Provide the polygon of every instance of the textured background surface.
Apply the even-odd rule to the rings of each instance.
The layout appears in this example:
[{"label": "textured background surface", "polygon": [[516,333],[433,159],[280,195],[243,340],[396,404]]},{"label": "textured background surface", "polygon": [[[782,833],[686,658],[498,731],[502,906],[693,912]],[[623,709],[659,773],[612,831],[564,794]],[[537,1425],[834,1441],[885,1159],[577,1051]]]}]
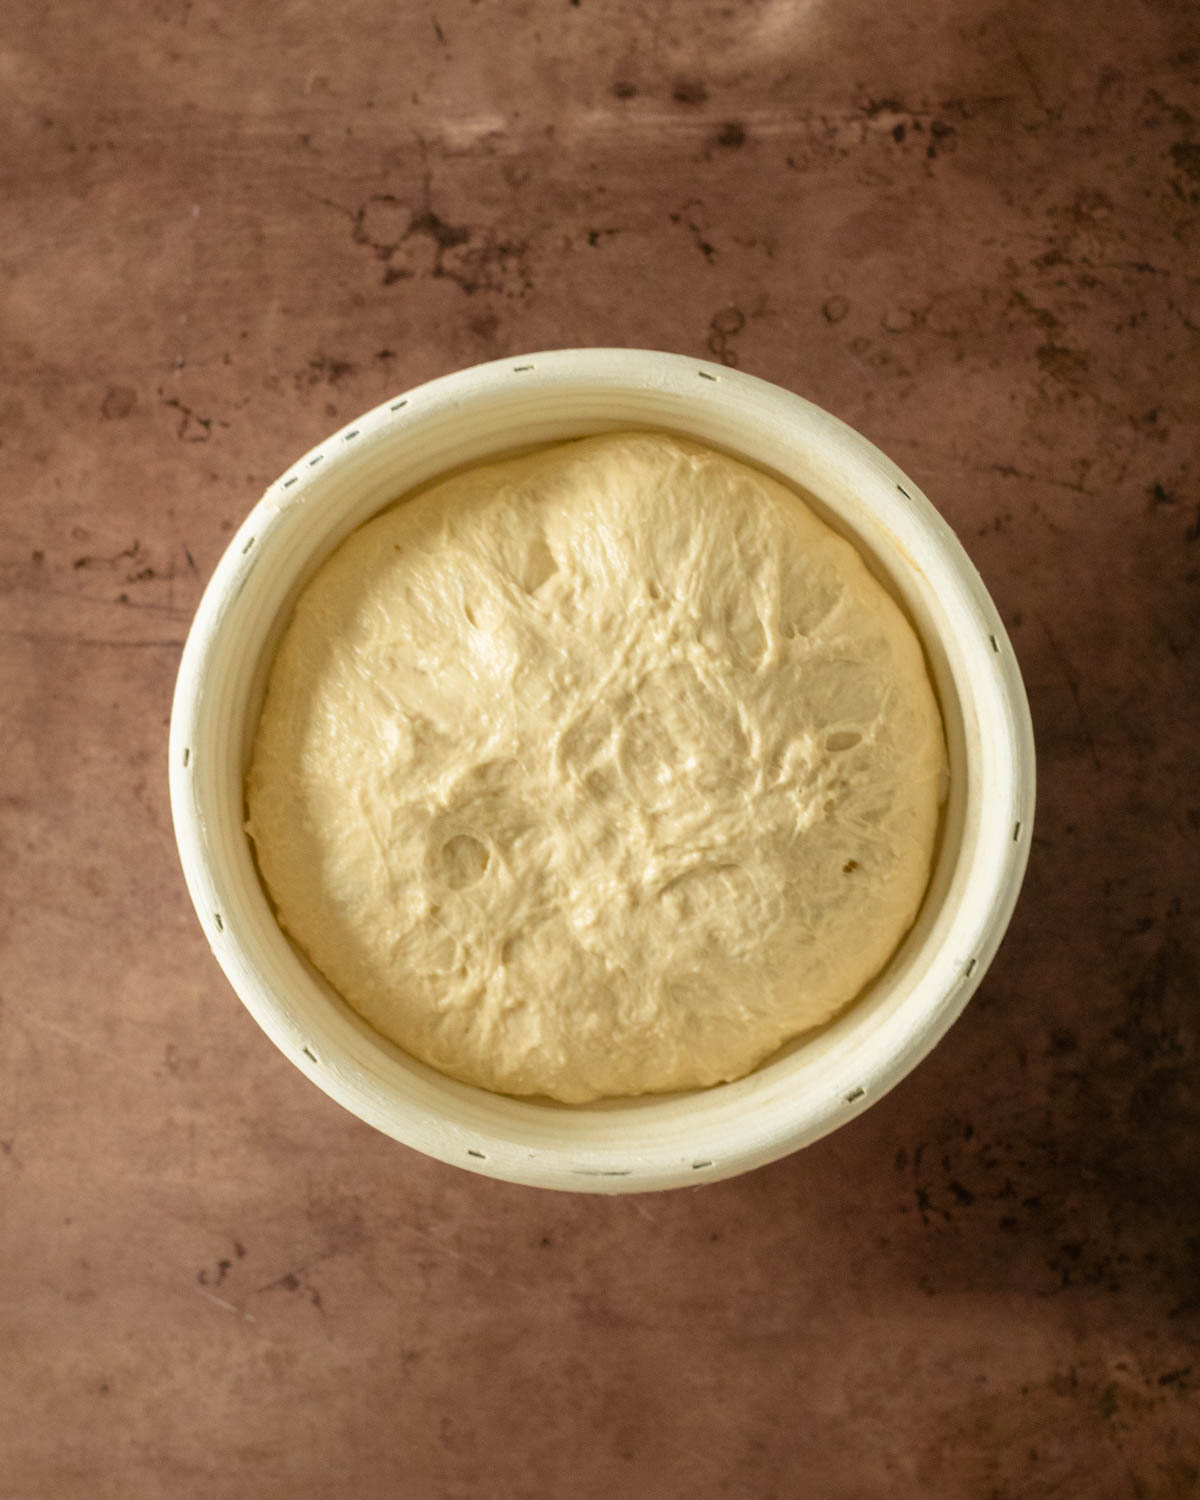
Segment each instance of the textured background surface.
[{"label": "textured background surface", "polygon": [[[569,0],[219,4],[7,0],[0,26],[0,923],[0,1492],[6,1500],[269,1497],[817,1497],[1165,1497],[1197,1494],[1200,1403],[1196,894],[1200,520],[1195,419],[1199,394],[1200,13],[1185,0],[688,3]],[[860,427],[918,479],[952,520],[994,591],[1026,671],[1040,744],[1042,798],[1030,878],[1007,944],[964,1020],[907,1083],[837,1136],[743,1180],[672,1195],[605,1201],[508,1189],[426,1161],[362,1127],[303,1080],[255,1029],[208,956],[179,877],[166,806],[164,740],[173,675],[191,611],[232,527],[289,460],[360,411],[417,381],[488,356],[595,342],[709,353],[801,392]]]}]

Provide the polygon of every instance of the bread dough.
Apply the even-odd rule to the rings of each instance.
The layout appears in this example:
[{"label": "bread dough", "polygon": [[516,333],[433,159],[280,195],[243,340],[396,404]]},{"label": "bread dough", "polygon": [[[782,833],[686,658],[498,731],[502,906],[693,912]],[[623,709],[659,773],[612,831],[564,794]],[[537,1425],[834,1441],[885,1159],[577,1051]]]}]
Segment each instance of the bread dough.
[{"label": "bread dough", "polygon": [[791,1038],[836,1016],[883,967],[914,919],[929,877],[945,754],[939,713],[913,629],[855,552],[786,487],[733,459],[665,435],[642,433],[584,439],[454,476],[381,514],[348,537],[304,589],[273,666],[248,778],[249,831],[281,925],[357,1012],[411,1054],[452,1076],[499,1092],[573,1102],[705,1086],[744,1075]]}]

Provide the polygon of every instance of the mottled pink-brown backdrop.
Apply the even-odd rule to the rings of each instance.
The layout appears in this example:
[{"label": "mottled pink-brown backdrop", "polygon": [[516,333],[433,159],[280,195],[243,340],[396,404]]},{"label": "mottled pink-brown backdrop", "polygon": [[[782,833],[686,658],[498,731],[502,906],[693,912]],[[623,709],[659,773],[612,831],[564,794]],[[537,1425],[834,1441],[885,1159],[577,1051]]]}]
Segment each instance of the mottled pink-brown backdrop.
[{"label": "mottled pink-brown backdrop", "polygon": [[[1196,1097],[1200,300],[1200,11],[1187,0],[929,0],[576,0],[211,4],[211,0],[7,1],[0,19],[0,923],[0,1492],[6,1500],[341,1500],[586,1500],[1175,1497],[1200,1491],[1200,1108]],[[165,733],[173,678],[190,615],[233,526],[290,459],[354,415],[415,382],[496,355],[590,343],[647,346],[712,356],[801,392],[862,429],[922,483],[961,535],[994,593],[1024,665],[1040,744],[1041,799],[1030,877],[1008,940],[976,999],[939,1050],[889,1097],[832,1139],[738,1181],[674,1194],[604,1201],[501,1186],[428,1161],[368,1130],[304,1081],[255,1029],[207,953],[178,873],[166,802]]]}]

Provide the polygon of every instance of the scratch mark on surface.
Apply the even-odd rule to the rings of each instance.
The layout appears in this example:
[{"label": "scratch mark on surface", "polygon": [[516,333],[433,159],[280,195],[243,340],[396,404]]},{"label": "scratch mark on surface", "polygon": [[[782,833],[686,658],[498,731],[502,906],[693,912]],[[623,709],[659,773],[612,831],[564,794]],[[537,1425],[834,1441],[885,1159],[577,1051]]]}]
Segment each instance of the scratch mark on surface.
[{"label": "scratch mark on surface", "polygon": [[505,1275],[494,1266],[488,1265],[454,1248],[435,1235],[412,1224],[404,1224],[401,1229],[479,1274],[491,1280],[501,1280],[515,1286],[524,1286],[524,1283]]},{"label": "scratch mark on surface", "polygon": [[187,611],[179,607],[151,601],[134,599],[124,594],[115,599],[88,593],[77,593],[71,590],[24,583],[17,583],[0,591],[5,594],[30,594],[35,596],[68,599],[74,604],[92,604],[122,610],[128,609],[163,614],[183,621],[189,618]]},{"label": "scratch mark on surface", "polygon": [[21,1018],[21,1023],[27,1028],[32,1028],[55,1035],[94,1056],[104,1056],[131,1072],[140,1075],[140,1070],[130,1064],[126,1058],[108,1048],[98,1046],[90,1040],[41,1016],[35,1017],[26,1012]]},{"label": "scratch mark on surface", "polygon": [[16,640],[22,640],[37,644],[55,644],[86,647],[141,648],[182,648],[185,643],[182,638],[144,639],[120,639],[81,637],[43,632],[13,630],[0,628],[0,636]]},{"label": "scratch mark on surface", "polygon": [[1095,498],[1095,492],[1089,490],[1081,484],[1047,475],[1042,475],[1018,469],[1012,465],[992,463],[979,470],[979,472],[992,472],[1004,477],[1022,479],[1031,482],[1064,489],[1078,494]]},{"label": "scratch mark on surface", "polygon": [[1011,28],[1005,24],[1005,30],[1017,62],[1030,87],[1031,92],[1038,108],[1048,115],[1052,113],[1047,106],[1036,76],[1025,54],[1021,49]]},{"label": "scratch mark on surface", "polygon": [[967,455],[903,435],[883,438],[885,449],[906,447],[928,453],[939,459],[945,459],[962,467],[938,470],[926,468],[925,472],[943,477],[962,479],[975,475],[993,474],[1003,478],[1011,478],[1065,490],[1089,498],[1100,498],[1097,493],[1080,483],[1049,474],[1042,474],[1020,469],[1013,465],[1001,463],[976,463]]},{"label": "scratch mark on surface", "polygon": [[244,1311],[226,1300],[200,1287],[193,1288],[197,1294],[232,1314],[250,1322],[258,1321],[251,1313]]},{"label": "scratch mark on surface", "polygon": [[1065,654],[1044,618],[1039,614],[1038,618],[1053,653],[1063,673],[1074,703],[1082,737],[1089,751],[1094,767],[1099,770],[1101,766],[1092,732],[1083,707],[1078,677]]}]

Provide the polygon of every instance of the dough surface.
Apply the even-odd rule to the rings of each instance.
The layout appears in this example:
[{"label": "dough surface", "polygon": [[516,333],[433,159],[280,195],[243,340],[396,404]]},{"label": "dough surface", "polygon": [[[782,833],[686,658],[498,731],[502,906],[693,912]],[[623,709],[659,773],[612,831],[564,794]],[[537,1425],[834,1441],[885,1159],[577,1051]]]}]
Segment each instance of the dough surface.
[{"label": "dough surface", "polygon": [[459,474],[386,511],[349,536],[302,593],[273,666],[248,776],[249,831],[281,925],[357,1012],[408,1052],[450,1075],[495,1091],[571,1102],[705,1086],[743,1076],[790,1039],[836,1016],[884,965],[915,918],[929,875],[944,765],[942,723],[914,630],[854,551],[785,486],[729,458],[663,434],[634,433],[581,440]]}]

